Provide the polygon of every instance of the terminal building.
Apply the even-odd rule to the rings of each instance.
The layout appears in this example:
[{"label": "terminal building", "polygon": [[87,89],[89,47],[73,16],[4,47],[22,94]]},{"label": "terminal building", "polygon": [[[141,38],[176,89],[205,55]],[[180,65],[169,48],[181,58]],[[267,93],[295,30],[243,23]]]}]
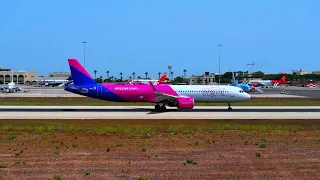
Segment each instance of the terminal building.
[{"label": "terminal building", "polygon": [[309,72],[304,70],[300,70],[302,69],[298,70],[293,70],[293,75],[304,75],[309,74]]},{"label": "terminal building", "polygon": [[60,77],[58,78],[66,77],[67,78],[71,76],[71,73],[69,72],[51,72],[53,73],[49,73],[49,77]]},{"label": "terminal building", "polygon": [[71,75],[71,73],[69,72],[53,72],[49,74],[49,77],[40,76],[39,77],[38,72],[15,71],[13,71],[9,68],[4,68],[0,66],[0,84],[7,84],[11,82],[12,81],[17,84],[34,85],[38,84],[40,80],[58,80],[63,79],[61,80],[68,79]]},{"label": "terminal building", "polygon": [[215,76],[218,74],[214,73],[206,72],[201,76],[191,76],[188,80],[188,84],[191,85],[212,85],[217,84],[215,80]]},{"label": "terminal building", "polygon": [[34,79],[38,77],[38,73],[37,72],[33,72],[19,71],[15,72],[10,69],[5,68],[1,67],[0,68],[0,84],[7,84],[11,82],[12,81],[16,83],[17,84],[26,84],[24,83],[28,81],[30,82],[34,81]]}]

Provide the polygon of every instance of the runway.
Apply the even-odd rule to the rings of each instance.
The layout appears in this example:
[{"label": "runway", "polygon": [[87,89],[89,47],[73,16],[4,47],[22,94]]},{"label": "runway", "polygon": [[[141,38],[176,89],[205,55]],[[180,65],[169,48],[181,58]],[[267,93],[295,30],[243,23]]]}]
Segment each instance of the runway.
[{"label": "runway", "polygon": [[320,119],[320,106],[311,106],[307,107],[303,106],[299,107],[293,106],[282,107],[262,106],[249,107],[243,106],[234,106],[232,111],[228,111],[226,106],[206,106],[196,107],[191,110],[179,110],[175,108],[168,108],[168,111],[159,113],[155,112],[153,107],[143,106],[0,106],[0,112],[1,114],[0,119],[85,119],[89,120],[98,119],[173,119],[234,119],[236,120],[243,119],[298,119],[302,120],[309,119]]},{"label": "runway", "polygon": [[[320,88],[316,88],[296,87],[291,86],[285,87],[281,87],[281,86],[277,88],[263,88],[261,89],[265,92],[262,94],[257,94],[253,93],[250,95],[254,98],[255,97],[268,97],[272,98],[276,97],[281,98],[303,98],[305,97],[320,98]],[[82,96],[65,91],[64,88],[50,87],[39,87],[23,86],[22,88],[28,92],[8,93],[0,93],[0,97],[82,97]],[[282,90],[286,90],[286,94],[281,94]]]}]

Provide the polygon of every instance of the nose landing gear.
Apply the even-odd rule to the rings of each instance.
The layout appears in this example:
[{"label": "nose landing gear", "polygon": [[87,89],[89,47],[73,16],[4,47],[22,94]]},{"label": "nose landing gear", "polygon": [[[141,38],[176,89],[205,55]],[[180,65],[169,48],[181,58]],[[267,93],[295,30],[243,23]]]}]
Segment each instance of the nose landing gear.
[{"label": "nose landing gear", "polygon": [[228,109],[229,111],[232,110],[231,103],[228,102]]}]

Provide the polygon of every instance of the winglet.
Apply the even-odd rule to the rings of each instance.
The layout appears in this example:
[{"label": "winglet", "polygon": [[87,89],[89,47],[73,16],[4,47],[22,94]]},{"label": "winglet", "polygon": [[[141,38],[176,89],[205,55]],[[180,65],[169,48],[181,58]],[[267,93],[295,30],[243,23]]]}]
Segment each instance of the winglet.
[{"label": "winglet", "polygon": [[151,81],[149,81],[150,84],[153,90],[157,92],[158,91],[155,87]]}]

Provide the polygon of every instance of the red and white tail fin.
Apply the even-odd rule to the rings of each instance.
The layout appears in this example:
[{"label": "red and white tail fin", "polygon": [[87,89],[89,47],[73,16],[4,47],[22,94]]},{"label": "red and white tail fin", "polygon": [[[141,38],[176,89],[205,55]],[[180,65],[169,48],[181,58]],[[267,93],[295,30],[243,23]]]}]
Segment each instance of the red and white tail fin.
[{"label": "red and white tail fin", "polygon": [[286,73],[281,77],[280,81],[283,83],[287,83],[286,82],[287,73]]},{"label": "red and white tail fin", "polygon": [[167,77],[166,76],[167,73],[165,72],[163,76],[158,80],[158,84],[162,84],[165,83]]}]

